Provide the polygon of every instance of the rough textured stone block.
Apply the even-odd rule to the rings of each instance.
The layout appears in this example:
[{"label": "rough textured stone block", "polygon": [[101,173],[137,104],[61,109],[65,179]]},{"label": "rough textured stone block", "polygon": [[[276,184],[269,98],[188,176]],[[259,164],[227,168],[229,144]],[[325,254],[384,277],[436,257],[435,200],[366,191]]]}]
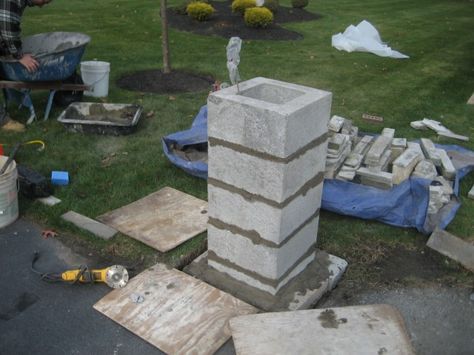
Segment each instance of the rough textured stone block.
[{"label": "rough textured stone block", "polygon": [[274,295],[284,286],[295,277],[301,273],[315,258],[315,253],[312,254],[298,264],[289,274],[285,276],[283,280],[279,281],[270,280],[262,277],[256,274],[250,275],[232,266],[230,267],[220,262],[213,257],[211,250],[208,253],[208,265],[221,272],[227,274],[237,280],[246,283],[246,284]]},{"label": "rough textured stone block", "polygon": [[108,226],[90,218],[82,215],[73,211],[69,211],[62,215],[61,218],[72,223],[78,227],[87,231],[103,239],[109,239],[113,237],[117,232],[116,230]]},{"label": "rough textured stone block", "polygon": [[346,119],[345,118],[343,125],[341,129],[341,133],[349,135],[352,135],[353,129],[353,124],[352,120]]},{"label": "rough textured stone block", "polygon": [[335,115],[333,116],[332,116],[329,122],[328,127],[329,130],[337,133],[340,132],[345,122],[345,118]]},{"label": "rough textured stone block", "polygon": [[228,263],[235,264],[234,268],[237,268],[244,272],[257,273],[257,274],[270,279],[278,279],[294,267],[298,265],[302,258],[306,258],[312,253],[316,243],[316,234],[318,227],[319,217],[316,217],[304,227],[286,243],[280,246],[272,246],[267,243],[259,242],[234,232],[216,228],[211,225],[207,228],[209,237],[208,248],[214,252],[219,258],[223,259]]},{"label": "rough textured stone block", "polygon": [[441,159],[439,155],[438,151],[434,144],[431,140],[425,138],[421,138],[420,140],[421,144],[420,145],[422,149],[425,156],[432,161],[435,165],[436,166],[441,166]]},{"label": "rough textured stone block", "polygon": [[[261,290],[274,294],[313,261],[323,177],[326,163],[328,128],[331,94],[319,90],[263,78],[256,78],[239,84],[239,93],[236,86],[212,93],[208,99],[209,172],[208,182],[209,202],[208,264],[215,269]],[[342,141],[333,147],[334,164],[345,159],[343,155],[350,147],[350,136],[342,136]],[[334,143],[340,135],[331,138]]]},{"label": "rough textured stone block", "polygon": [[429,197],[428,214],[435,214],[446,204],[450,201],[450,195],[445,193],[445,192],[442,186],[429,186]]},{"label": "rough textured stone block", "polygon": [[424,159],[427,158],[424,154],[420,144],[413,142],[407,142],[407,149],[411,149],[416,151],[420,153],[420,157],[421,155],[423,160]]},{"label": "rough textured stone block", "polygon": [[367,135],[366,135],[358,142],[353,150],[353,153],[360,154],[364,156],[370,147],[371,142],[372,144],[373,138],[374,137]]},{"label": "rough textured stone block", "polygon": [[431,160],[428,160],[424,159],[417,164],[412,174],[413,177],[417,177],[431,180],[435,179],[438,175],[436,168],[434,164]]},{"label": "rough textured stone block", "polygon": [[393,163],[392,171],[393,177],[393,184],[399,184],[407,179],[408,179],[415,167],[422,158],[419,152],[411,149],[407,149],[404,153],[399,156]]},{"label": "rough textured stone block", "polygon": [[212,93],[208,98],[208,135],[224,141],[244,146],[250,149],[277,157],[286,158],[311,143],[322,135],[327,134],[327,126],[330,114],[332,93],[302,86],[259,77],[238,84],[241,92],[237,92],[237,85]]},{"label": "rough textured stone block", "polygon": [[344,166],[347,166],[352,168],[357,169],[359,168],[361,164],[363,159],[363,155],[362,154],[352,153],[351,152],[344,162]]},{"label": "rough textured stone block", "polygon": [[395,129],[391,128],[384,128],[381,133],[382,135],[387,137],[393,140],[395,133]]},{"label": "rough textured stone block", "polygon": [[424,124],[422,120],[418,120],[420,121],[414,121],[410,122],[410,126],[415,129],[420,130],[426,130],[428,129],[426,125]]},{"label": "rough textured stone block", "polygon": [[332,150],[334,154],[338,154],[341,150],[342,151],[345,146],[349,140],[351,138],[347,135],[338,133],[339,134],[335,134],[329,139],[328,146],[328,150]]},{"label": "rough textured stone block", "polygon": [[391,160],[392,153],[390,148],[384,152],[384,153],[377,164],[369,165],[367,167],[369,170],[374,171],[387,171],[388,166]]},{"label": "rough textured stone block", "polygon": [[393,147],[402,148],[406,148],[407,146],[407,139],[405,138],[393,138],[392,141],[392,149]]},{"label": "rough textured stone block", "polygon": [[453,186],[453,182],[451,181],[446,180],[443,176],[437,176],[434,180],[440,183],[444,194],[450,195],[454,194]]},{"label": "rough textured stone block", "polygon": [[441,149],[438,149],[437,152],[440,158],[442,175],[447,179],[452,180],[454,179],[456,174],[456,170],[451,160],[445,150]]},{"label": "rough textured stone block", "polygon": [[228,229],[232,229],[238,226],[241,232],[258,239],[264,239],[277,245],[281,243],[315,216],[319,215],[323,184],[322,181],[319,185],[307,191],[304,195],[300,195],[283,207],[268,205],[265,201],[253,199],[211,184],[208,185],[208,198],[209,202],[208,213],[210,217],[210,224],[222,223],[226,224]]},{"label": "rough textured stone block", "polygon": [[377,172],[372,171],[367,168],[359,168],[357,171],[357,175],[361,176],[361,183],[377,187],[388,188],[392,188],[392,174],[387,172],[379,171],[375,171]]},{"label": "rough textured stone block", "polygon": [[391,143],[392,139],[388,137],[381,135],[376,138],[374,142],[368,151],[365,158],[365,163],[368,165],[376,165],[379,163],[382,156],[385,152],[391,145]]},{"label": "rough textured stone block", "polygon": [[356,171],[354,170],[346,170],[345,171],[344,166],[339,172],[336,177],[336,179],[347,181],[351,181],[355,178],[356,174]]},{"label": "rough textured stone block", "polygon": [[295,310],[312,308],[324,294],[330,291],[341,278],[348,265],[346,261],[315,248],[315,256],[313,262],[306,267],[304,271],[294,278],[276,295],[272,295],[265,291],[257,289],[249,285],[239,281],[220,272],[213,268],[207,267],[208,263],[208,252],[206,252],[195,259],[189,265],[184,268],[185,272],[210,284],[216,286],[221,290],[225,292],[230,293],[236,297],[257,307],[262,310],[275,312],[287,310]]},{"label": "rough textured stone block", "polygon": [[[325,166],[325,160],[320,158],[326,154],[326,143],[324,142],[287,163],[266,159],[250,155],[218,145],[209,144],[209,169],[208,174],[209,178],[218,180],[253,194],[257,194],[273,201],[280,203],[297,193],[307,182],[317,178],[318,173],[324,170]],[[251,175],[248,171],[252,171]]]}]

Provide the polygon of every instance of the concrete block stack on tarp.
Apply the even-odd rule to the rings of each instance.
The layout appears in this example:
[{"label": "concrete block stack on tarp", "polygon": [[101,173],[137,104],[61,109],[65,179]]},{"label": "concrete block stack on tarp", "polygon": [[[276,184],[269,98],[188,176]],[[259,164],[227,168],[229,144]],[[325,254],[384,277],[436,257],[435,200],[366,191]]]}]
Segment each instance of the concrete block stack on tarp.
[{"label": "concrete block stack on tarp", "polygon": [[[328,156],[321,208],[340,214],[379,221],[388,224],[401,227],[413,227],[425,234],[429,234],[437,227],[443,229],[451,222],[460,206],[459,197],[459,180],[474,169],[474,152],[456,145],[438,145],[425,138],[418,142],[409,142],[404,138],[395,138],[395,130],[386,127],[378,136],[361,134],[351,121],[341,117],[333,118],[329,124]],[[189,130],[174,133],[164,137],[162,141],[164,152],[170,161],[190,174],[202,178],[207,179],[207,161],[205,157],[207,144],[207,107],[203,105]],[[189,154],[197,150],[201,154]]]}]

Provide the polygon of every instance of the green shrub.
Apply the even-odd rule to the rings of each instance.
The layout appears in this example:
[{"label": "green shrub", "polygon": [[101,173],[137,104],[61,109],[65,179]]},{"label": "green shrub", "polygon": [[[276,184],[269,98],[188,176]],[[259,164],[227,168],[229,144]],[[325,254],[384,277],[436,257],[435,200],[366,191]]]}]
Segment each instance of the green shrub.
[{"label": "green shrub", "polygon": [[309,2],[309,0],[291,0],[292,7],[295,8],[299,8],[301,9],[307,6]]},{"label": "green shrub", "polygon": [[187,0],[182,2],[176,6],[172,8],[175,13],[181,15],[186,15],[187,13],[187,7],[190,3],[197,2],[209,3],[209,0]]},{"label": "green shrub", "polygon": [[245,24],[250,27],[259,28],[264,28],[273,22],[273,14],[268,8],[264,7],[252,7],[254,8],[249,8],[245,11],[244,18]]},{"label": "green shrub", "polygon": [[232,2],[231,9],[232,7],[232,12],[237,12],[243,15],[244,14],[246,9],[256,7],[256,0],[235,0]]},{"label": "green shrub", "polygon": [[187,6],[186,11],[190,17],[191,17],[199,21],[205,21],[209,19],[211,15],[215,12],[215,9],[209,4],[199,1],[195,1],[197,2],[192,2]]},{"label": "green shrub", "polygon": [[272,13],[276,13],[278,11],[279,5],[279,1],[277,0],[265,0],[263,6],[270,10]]}]

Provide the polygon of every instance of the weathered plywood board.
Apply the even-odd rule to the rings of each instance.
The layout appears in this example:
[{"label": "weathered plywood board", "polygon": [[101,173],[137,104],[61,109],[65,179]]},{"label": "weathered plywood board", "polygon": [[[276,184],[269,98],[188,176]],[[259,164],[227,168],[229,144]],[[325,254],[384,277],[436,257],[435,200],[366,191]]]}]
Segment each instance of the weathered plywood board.
[{"label": "weathered plywood board", "polygon": [[274,313],[267,313],[233,318],[230,322],[233,340],[237,355],[256,354],[262,355],[293,354],[303,355],[332,354],[415,354],[409,340],[402,317],[396,309],[388,305],[370,305],[368,306],[359,306]]},{"label": "weathered plywood board", "polygon": [[204,232],[207,227],[207,202],[169,187],[166,187],[128,205],[106,213],[96,218],[107,225],[162,252],[168,251],[200,233]]},{"label": "weathered plywood board", "polygon": [[169,354],[212,354],[230,338],[229,320],[233,317],[248,314],[256,313],[257,309],[203,282],[175,269],[168,269],[164,264],[157,264],[131,279],[125,288],[114,290],[95,304],[94,308],[161,350]]}]

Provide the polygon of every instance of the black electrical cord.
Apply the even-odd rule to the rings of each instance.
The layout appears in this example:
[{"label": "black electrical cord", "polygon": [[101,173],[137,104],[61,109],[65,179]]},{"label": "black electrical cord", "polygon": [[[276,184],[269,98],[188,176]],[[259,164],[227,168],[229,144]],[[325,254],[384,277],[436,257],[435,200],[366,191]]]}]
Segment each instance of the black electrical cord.
[{"label": "black electrical cord", "polygon": [[[34,265],[39,258],[39,252],[35,251],[33,257],[31,265],[31,270],[35,273],[40,275],[42,281],[51,282],[66,282],[62,278],[62,273],[43,273],[34,268]],[[92,274],[91,273],[86,265],[82,265],[79,267],[79,271],[74,281],[70,282],[70,284],[75,284],[80,281],[81,277],[88,273]],[[93,277],[85,277],[86,282],[90,283],[94,283]]]},{"label": "black electrical cord", "polygon": [[31,270],[37,274],[41,276],[41,280],[48,282],[58,282],[62,281],[62,279],[61,274],[53,273],[43,273],[34,268],[34,265],[39,258],[39,252],[35,251],[33,257],[31,265]]}]

